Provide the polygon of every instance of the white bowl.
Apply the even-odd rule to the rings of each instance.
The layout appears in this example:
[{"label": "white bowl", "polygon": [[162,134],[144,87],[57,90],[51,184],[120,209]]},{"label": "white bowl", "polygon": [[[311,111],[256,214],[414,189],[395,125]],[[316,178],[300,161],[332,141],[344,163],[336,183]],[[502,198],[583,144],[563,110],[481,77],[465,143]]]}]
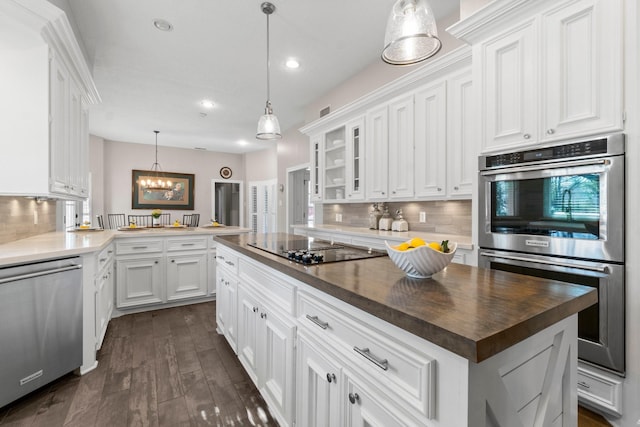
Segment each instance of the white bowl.
[{"label": "white bowl", "polygon": [[449,243],[450,252],[444,253],[436,250],[426,245],[404,251],[400,251],[393,248],[386,240],[385,242],[387,253],[396,266],[405,272],[407,276],[415,278],[428,278],[442,270],[450,263],[454,256],[457,248],[457,243]]},{"label": "white bowl", "polygon": [[345,180],[343,179],[345,178],[333,178],[333,180],[332,180],[334,184],[343,184]]}]

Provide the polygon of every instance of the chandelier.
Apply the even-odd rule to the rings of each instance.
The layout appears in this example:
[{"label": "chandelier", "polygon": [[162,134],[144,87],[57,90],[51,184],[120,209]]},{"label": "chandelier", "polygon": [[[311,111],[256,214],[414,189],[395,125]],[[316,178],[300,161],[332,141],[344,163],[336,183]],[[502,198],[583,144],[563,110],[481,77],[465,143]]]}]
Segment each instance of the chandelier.
[{"label": "chandelier", "polygon": [[152,177],[145,179],[138,180],[138,184],[142,187],[143,191],[167,191],[171,189],[173,183],[165,178],[164,174],[160,165],[158,162],[158,147],[157,142],[159,130],[154,130],[155,136],[155,161],[151,167],[149,175]]}]

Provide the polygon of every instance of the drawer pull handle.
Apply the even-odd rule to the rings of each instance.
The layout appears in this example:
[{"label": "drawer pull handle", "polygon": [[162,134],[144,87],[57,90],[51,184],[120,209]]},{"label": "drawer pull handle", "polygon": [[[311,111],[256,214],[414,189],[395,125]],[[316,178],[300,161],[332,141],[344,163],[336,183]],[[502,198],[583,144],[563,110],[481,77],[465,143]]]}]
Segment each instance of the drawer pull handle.
[{"label": "drawer pull handle", "polygon": [[131,248],[135,250],[142,249],[147,249],[147,246],[135,246]]},{"label": "drawer pull handle", "polygon": [[234,263],[230,261],[225,261],[225,263],[231,266],[234,266]]},{"label": "drawer pull handle", "polygon": [[224,261],[226,259],[221,255],[217,255],[216,258],[217,258]]},{"label": "drawer pull handle", "polygon": [[106,261],[107,258],[100,258],[99,262],[101,263]]},{"label": "drawer pull handle", "polygon": [[336,381],[336,375],[333,373],[327,373],[326,377],[328,382],[331,383]]},{"label": "drawer pull handle", "polygon": [[357,393],[349,393],[348,397],[351,404],[356,404],[354,403],[359,402],[360,397],[359,396]]},{"label": "drawer pull handle", "polygon": [[183,243],[180,245],[185,246],[193,246],[196,244],[194,243]]},{"label": "drawer pull handle", "polygon": [[320,320],[319,320],[318,316],[311,316],[307,314],[306,317],[308,319],[318,326],[322,328],[323,329],[327,329],[329,325],[328,322],[324,322]]},{"label": "drawer pull handle", "polygon": [[578,384],[580,386],[584,388],[589,389],[590,387],[588,383],[587,385],[587,383],[583,381],[579,381]]},{"label": "drawer pull handle", "polygon": [[377,366],[384,370],[388,370],[388,363],[387,359],[379,359],[372,355],[369,349],[370,348],[365,348],[361,349],[356,346],[353,347],[354,351],[355,351],[373,363]]}]

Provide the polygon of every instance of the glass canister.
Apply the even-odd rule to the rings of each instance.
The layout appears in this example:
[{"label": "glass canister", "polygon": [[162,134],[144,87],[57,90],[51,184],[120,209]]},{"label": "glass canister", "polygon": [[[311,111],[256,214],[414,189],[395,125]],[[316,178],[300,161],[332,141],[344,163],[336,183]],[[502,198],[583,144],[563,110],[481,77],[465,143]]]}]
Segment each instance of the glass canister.
[{"label": "glass canister", "polygon": [[389,207],[385,206],[384,211],[381,218],[380,218],[378,226],[379,230],[381,230],[390,231],[392,228],[392,224],[393,220],[390,214],[389,213],[388,208]]}]

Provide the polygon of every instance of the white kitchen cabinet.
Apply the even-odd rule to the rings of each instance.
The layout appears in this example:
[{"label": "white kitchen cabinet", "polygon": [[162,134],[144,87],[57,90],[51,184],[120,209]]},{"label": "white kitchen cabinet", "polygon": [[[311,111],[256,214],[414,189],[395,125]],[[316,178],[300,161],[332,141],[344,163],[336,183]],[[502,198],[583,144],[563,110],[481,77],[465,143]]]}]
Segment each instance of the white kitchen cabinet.
[{"label": "white kitchen cabinet", "polygon": [[47,2],[28,2],[19,6],[9,4],[3,5],[3,11],[12,23],[8,31],[9,39],[30,41],[16,46],[9,44],[0,49],[0,62],[4,64],[0,77],[0,111],[4,119],[0,132],[0,140],[9,141],[10,148],[5,147],[0,163],[0,194],[12,195],[41,196],[78,200],[88,196],[88,128],[85,124],[88,104],[98,103],[100,99],[83,56],[73,36],[73,32],[63,12]]},{"label": "white kitchen cabinet", "polygon": [[415,193],[418,198],[442,198],[446,197],[447,151],[447,108],[447,81],[443,80],[426,86],[416,91],[415,96],[415,137],[417,142],[415,146]]},{"label": "white kitchen cabinet", "polygon": [[311,148],[311,172],[310,176],[311,184],[311,194],[310,196],[312,201],[321,201],[323,197],[322,189],[323,183],[323,165],[324,163],[322,159],[323,149],[323,134],[313,135],[310,140]]},{"label": "white kitchen cabinet", "polygon": [[267,296],[258,290],[260,285],[243,278],[238,289],[238,357],[250,377],[260,391],[281,425],[292,425],[293,421],[294,401],[293,391],[294,373],[294,351],[296,327],[294,320],[274,304],[270,304]]},{"label": "white kitchen cabinet", "polygon": [[203,297],[207,295],[207,254],[204,252],[186,252],[188,253],[171,254],[167,256],[167,273],[166,277],[167,283],[167,301],[181,300],[186,298]]},{"label": "white kitchen cabinet", "polygon": [[623,30],[622,21],[622,2],[618,0],[581,0],[567,2],[542,14],[541,25],[541,93],[543,97],[540,132],[542,141],[581,136],[586,134],[623,130],[622,68]]},{"label": "white kitchen cabinet", "polygon": [[116,260],[117,308],[124,308],[163,303],[165,282],[164,278],[165,262],[164,256],[160,253],[151,253],[149,254],[134,255],[125,257],[120,257]]},{"label": "white kitchen cabinet", "polygon": [[357,201],[365,199],[365,185],[364,170],[365,164],[364,160],[365,142],[365,119],[363,115],[346,124],[346,141],[347,145],[346,160],[346,180],[347,178],[346,195],[347,201]]},{"label": "white kitchen cabinet", "polygon": [[407,96],[403,96],[390,102],[388,106],[389,121],[388,126],[388,145],[386,151],[388,158],[388,187],[390,199],[405,199],[414,197],[414,101],[413,94]]},{"label": "white kitchen cabinet", "polygon": [[219,332],[223,334],[236,355],[237,353],[237,331],[238,285],[237,276],[224,267],[218,265],[217,272],[216,309],[217,325]]},{"label": "white kitchen cabinet", "polygon": [[305,331],[299,331],[297,338],[297,399],[296,418],[297,424],[312,427],[329,427],[342,425],[341,419],[342,389],[342,367],[321,344],[316,344],[306,335]]},{"label": "white kitchen cabinet", "polygon": [[492,38],[473,49],[479,50],[480,79],[482,93],[480,111],[484,149],[497,149],[536,141],[538,137],[537,131],[538,87],[536,68],[538,29],[538,19],[529,19]]},{"label": "white kitchen cabinet", "polygon": [[367,137],[365,150],[366,156],[365,168],[366,180],[365,187],[367,201],[388,200],[388,176],[389,172],[388,155],[388,109],[386,104],[367,111],[366,119],[366,133]]},{"label": "white kitchen cabinet", "polygon": [[95,280],[96,285],[95,300],[95,330],[96,346],[95,351],[101,348],[106,332],[108,324],[111,318],[114,306],[114,283],[113,246],[110,245],[98,254],[96,260],[97,272]]},{"label": "white kitchen cabinet", "polygon": [[557,4],[489,37],[485,28],[474,48],[474,60],[477,64],[481,98],[480,109],[484,152],[508,149],[516,149],[554,141],[623,129],[622,70],[622,33],[621,22],[622,4],[621,0],[571,0]]},{"label": "white kitchen cabinet", "polygon": [[347,145],[345,141],[345,127],[341,126],[324,134],[323,168],[322,169],[324,174],[323,179],[324,186],[323,200],[328,201],[344,201],[345,197],[346,179]]},{"label": "white kitchen cabinet", "polygon": [[216,292],[217,280],[217,276],[216,269],[217,271],[216,249],[211,249],[208,254],[208,276],[207,278],[208,294],[215,296]]},{"label": "white kitchen cabinet", "polygon": [[447,180],[446,184],[447,196],[453,198],[471,198],[477,169],[478,148],[476,127],[477,117],[472,74],[471,69],[466,69],[449,77],[447,88],[447,118],[446,161],[447,169],[446,174]]}]

